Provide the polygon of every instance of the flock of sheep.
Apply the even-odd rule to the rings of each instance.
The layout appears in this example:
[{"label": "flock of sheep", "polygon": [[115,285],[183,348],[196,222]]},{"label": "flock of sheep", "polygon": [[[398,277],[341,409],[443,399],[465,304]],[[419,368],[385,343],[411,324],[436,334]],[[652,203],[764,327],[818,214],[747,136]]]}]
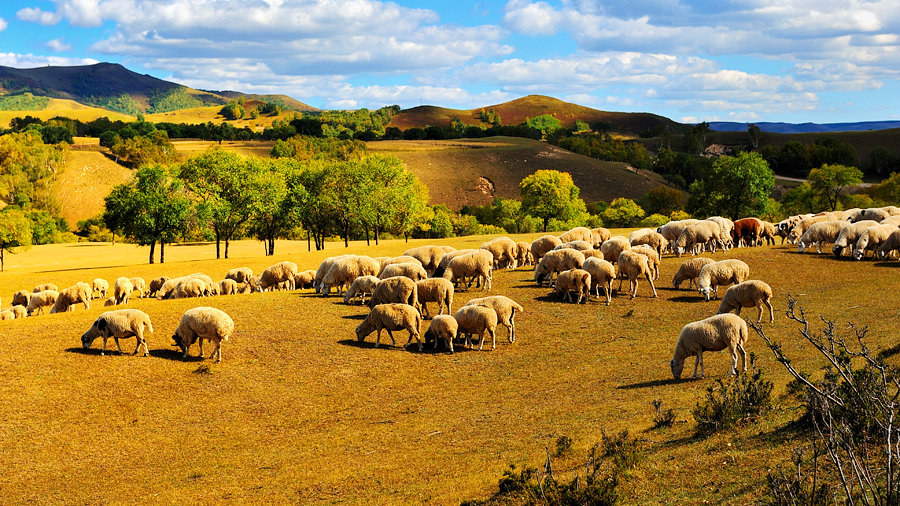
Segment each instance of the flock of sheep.
[{"label": "flock of sheep", "polygon": [[[356,301],[369,307],[368,314],[355,330],[359,342],[375,332],[378,347],[384,329],[395,346],[393,331],[407,331],[420,350],[430,341],[436,349],[442,340],[453,353],[455,339],[462,339],[465,347],[483,349],[486,332],[491,338],[491,350],[496,348],[496,328],[499,323],[508,329],[508,342],[515,342],[515,315],[525,308],[503,294],[477,298],[452,313],[454,291],[475,288],[491,291],[493,270],[533,265],[536,285],[552,284],[553,295],[579,304],[595,296],[611,304],[613,280],[628,281],[630,298],[636,298],[640,278],[646,279],[653,297],[657,297],[654,281],[658,280],[660,259],[668,252],[676,256],[774,243],[777,236],[798,245],[799,251],[831,242],[836,257],[848,251],[859,260],[870,250],[878,258],[890,258],[900,247],[900,208],[888,207],[793,216],[775,225],[753,217],[734,221],[719,217],[674,221],[655,229],[639,229],[628,236],[612,236],[607,229],[578,227],[557,236],[547,234],[527,244],[503,236],[484,243],[477,249],[457,250],[449,246],[423,246],[407,250],[402,256],[374,258],[362,255],[341,255],[325,259],[315,270],[299,271],[295,262],[279,262],[257,275],[245,267],[230,270],[221,282],[199,273],[177,278],[159,277],[146,284],[142,278],[117,278],[110,294],[108,281],[98,278],[91,285],[81,282],[62,290],[51,284],[39,285],[30,292],[22,289],[13,295],[13,307],[0,313],[0,320],[41,314],[47,306],[50,313],[69,311],[79,302],[89,309],[92,297],[106,298],[105,305],[125,305],[133,293],[165,299],[309,288],[326,297],[334,292],[348,304]],[[686,358],[695,356],[694,375],[703,375],[702,352],[728,350],[732,357],[731,373],[736,374],[738,357],[746,368],[747,323],[739,316],[742,307],[758,308],[758,323],[766,307],[772,323],[771,287],[763,281],[751,279],[749,265],[738,259],[719,260],[695,256],[682,262],[672,280],[676,290],[686,281],[708,300],[718,297],[718,287],[729,285],[715,316],[685,325],[679,336],[670,365],[673,376],[680,379]],[[221,345],[234,331],[234,322],[225,312],[208,306],[186,310],[172,338],[186,358],[192,344],[198,342],[202,358],[204,339],[216,346],[211,357],[221,362]],[[103,312],[82,337],[82,347],[89,348],[96,338],[103,338],[102,355],[111,337],[121,353],[118,339],[136,337],[135,355],[143,347],[145,356],[149,354],[144,334],[153,332],[149,315],[133,308]],[[422,336],[423,315],[432,319]],[[436,304],[436,314],[431,316],[427,304]]]}]

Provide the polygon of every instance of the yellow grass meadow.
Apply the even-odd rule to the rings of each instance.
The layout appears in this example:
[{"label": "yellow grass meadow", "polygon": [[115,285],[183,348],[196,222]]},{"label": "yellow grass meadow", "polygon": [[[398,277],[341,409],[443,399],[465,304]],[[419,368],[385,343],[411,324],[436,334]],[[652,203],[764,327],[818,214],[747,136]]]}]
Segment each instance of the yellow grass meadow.
[{"label": "yellow grass meadow", "polygon": [[[628,429],[641,440],[647,455],[620,485],[623,504],[719,503],[749,504],[763,496],[767,472],[788,461],[792,447],[805,439],[785,428],[797,414],[793,400],[778,401],[776,410],[750,425],[704,438],[696,437],[690,410],[717,378],[727,377],[730,359],[723,353],[707,353],[705,380],[673,381],[668,365],[681,326],[716,313],[718,302],[706,302],[694,291],[672,289],[670,280],[682,259],[664,257],[655,300],[643,281],[634,300],[617,293],[609,307],[595,300],[579,305],[564,303],[533,283],[530,267],[495,272],[492,293],[510,296],[526,308],[517,318],[517,342],[509,344],[501,327],[496,351],[405,349],[406,332],[394,333],[399,345],[373,348],[374,334],[360,345],[353,332],[367,310],[313,294],[311,290],[162,301],[134,298],[127,305],[149,313],[155,330],[148,338],[151,357],[132,356],[134,339],[123,340],[124,355],[99,356],[100,340],[85,352],[78,338],[105,309],[101,300],[67,313],[0,322],[0,495],[3,503],[250,503],[449,504],[490,495],[507,464],[539,466],[560,435],[574,439],[573,451],[555,464],[558,474],[569,477],[602,433]],[[898,345],[900,262],[838,261],[829,255],[801,254],[788,245],[734,250],[712,254],[713,258],[739,258],[749,263],[753,277],[773,286],[776,323],[764,326],[802,370],[815,371],[820,363],[784,316],[786,293],[798,297],[808,314],[869,327],[869,344],[876,349]],[[165,264],[147,265],[147,248],[124,244],[72,244],[40,246],[6,258],[6,272],[0,274],[0,296],[6,308],[14,291],[50,281],[62,287],[96,278],[176,276],[204,271],[218,281],[232,267],[247,266],[258,272],[277,261],[290,260],[307,270],[334,254],[399,255],[409,247],[432,243],[477,248],[488,236],[438,240],[384,241],[379,245],[327,243],[327,250],[307,252],[306,242],[278,241],[275,257],[264,257],[261,243],[243,240],[231,244],[231,259],[215,260],[214,244],[167,246]],[[223,346],[223,362],[180,358],[169,338],[185,309],[205,305],[221,308],[235,320],[235,333]],[[752,330],[748,347],[781,396],[788,378]],[[654,398],[676,411],[678,422],[668,430],[651,430]],[[473,290],[455,294],[454,310],[483,291]],[[541,234],[511,237],[528,241]]]}]

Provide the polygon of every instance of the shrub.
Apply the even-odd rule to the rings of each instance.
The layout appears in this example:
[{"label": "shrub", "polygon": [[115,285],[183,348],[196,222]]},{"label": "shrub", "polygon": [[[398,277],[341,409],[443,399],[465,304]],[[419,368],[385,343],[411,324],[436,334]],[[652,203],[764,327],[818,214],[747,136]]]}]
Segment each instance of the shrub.
[{"label": "shrub", "polygon": [[651,214],[642,220],[639,225],[641,227],[654,229],[667,223],[670,221],[669,217],[661,214]]},{"label": "shrub", "polygon": [[654,414],[653,418],[654,422],[654,429],[667,428],[673,426],[676,419],[676,415],[672,409],[662,410],[662,399],[655,399],[651,404],[654,408]]},{"label": "shrub", "polygon": [[713,433],[754,419],[771,408],[771,394],[773,387],[773,383],[763,378],[762,371],[755,368],[755,356],[752,352],[749,356],[748,370],[741,374],[727,381],[718,378],[715,385],[707,388],[706,398],[698,403],[692,411],[698,426],[698,431],[702,433]]}]

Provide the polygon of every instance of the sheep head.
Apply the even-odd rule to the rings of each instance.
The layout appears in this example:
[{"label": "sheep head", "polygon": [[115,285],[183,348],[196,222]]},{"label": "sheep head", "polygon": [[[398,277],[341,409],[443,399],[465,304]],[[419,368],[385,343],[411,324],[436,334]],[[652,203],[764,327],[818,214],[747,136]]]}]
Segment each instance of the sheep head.
[{"label": "sheep head", "polygon": [[89,349],[91,345],[96,338],[101,336],[101,332],[106,326],[106,322],[103,318],[98,318],[86,332],[81,336],[81,340],[83,349]]},{"label": "sheep head", "polygon": [[702,287],[698,289],[698,292],[706,298],[704,299],[708,302],[710,299],[710,295],[712,292],[712,287],[710,286],[705,286],[707,287]]},{"label": "sheep head", "polygon": [[674,379],[680,379],[683,369],[684,364],[683,360],[678,360],[677,358],[673,358],[670,362],[670,366]]}]

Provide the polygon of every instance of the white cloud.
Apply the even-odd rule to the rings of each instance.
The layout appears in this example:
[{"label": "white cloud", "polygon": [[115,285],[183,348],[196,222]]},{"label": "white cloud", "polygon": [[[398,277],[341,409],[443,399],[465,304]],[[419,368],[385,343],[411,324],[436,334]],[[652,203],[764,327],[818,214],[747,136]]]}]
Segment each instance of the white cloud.
[{"label": "white cloud", "polygon": [[38,8],[23,8],[16,13],[17,18],[23,21],[36,22],[45,25],[55,25],[61,20],[62,16],[57,13],[44,11]]},{"label": "white cloud", "polygon": [[89,58],[71,58],[28,54],[6,53],[0,53],[0,65],[21,68],[32,68],[48,66],[66,66],[89,65],[99,63],[97,60]]},{"label": "white cloud", "polygon": [[53,51],[58,52],[63,52],[71,50],[71,44],[65,42],[63,38],[59,38],[48,41],[46,44],[46,47]]},{"label": "white cloud", "polygon": [[2,31],[6,29],[8,25],[6,21],[2,18],[0,18],[0,31]]}]

